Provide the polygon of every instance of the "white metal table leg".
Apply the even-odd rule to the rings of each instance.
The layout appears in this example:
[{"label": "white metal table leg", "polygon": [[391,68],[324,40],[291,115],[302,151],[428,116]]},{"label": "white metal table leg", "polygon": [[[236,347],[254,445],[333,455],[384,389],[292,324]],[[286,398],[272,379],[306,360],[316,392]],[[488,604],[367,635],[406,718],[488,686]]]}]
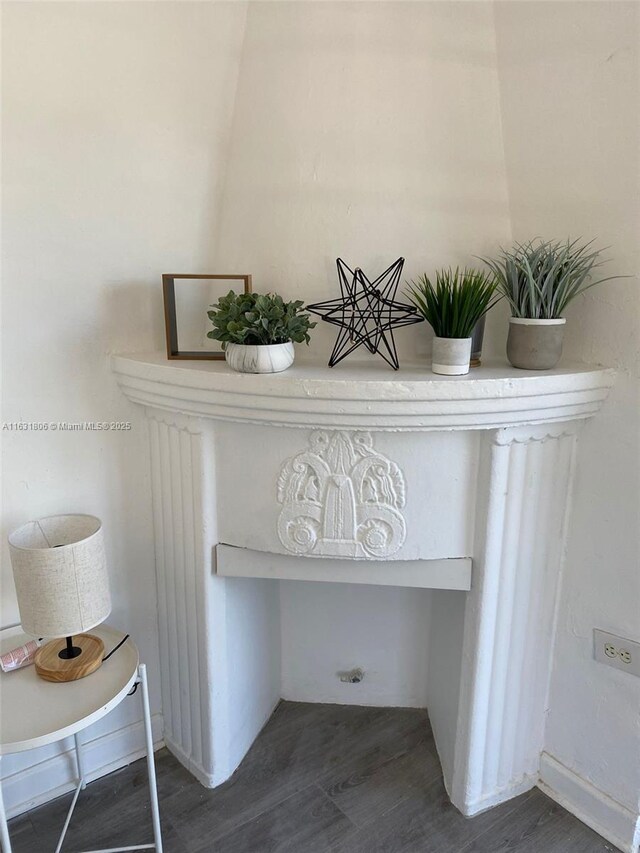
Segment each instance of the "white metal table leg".
[{"label": "white metal table leg", "polygon": [[146,670],[145,664],[140,664],[138,668],[142,693],[142,700],[145,732],[147,764],[154,837],[156,853],[163,853],[156,779],[153,746],[150,709]]},{"label": "white metal table leg", "polygon": [[0,783],[0,838],[2,853],[11,853],[12,850],[11,845],[3,799],[1,785]]},{"label": "white metal table leg", "polygon": [[74,736],[76,756],[76,760],[78,775],[78,779],[83,791],[86,787],[85,773],[84,764],[84,760],[81,741],[80,742],[79,734],[75,734]]},{"label": "white metal table leg", "polygon": [[82,781],[79,781],[75,791],[75,793],[68,811],[63,828],[60,835],[55,851],[55,853],[59,853],[62,849],[63,844],[78,798],[82,789]]}]

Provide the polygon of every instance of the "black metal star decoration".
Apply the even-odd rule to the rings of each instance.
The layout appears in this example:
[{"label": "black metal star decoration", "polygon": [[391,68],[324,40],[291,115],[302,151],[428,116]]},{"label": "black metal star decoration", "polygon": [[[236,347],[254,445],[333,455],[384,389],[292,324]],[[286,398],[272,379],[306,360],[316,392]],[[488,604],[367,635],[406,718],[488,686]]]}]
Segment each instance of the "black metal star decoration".
[{"label": "black metal star decoration", "polygon": [[373,354],[378,353],[395,371],[400,368],[393,333],[394,329],[421,322],[422,318],[412,305],[400,302],[395,299],[405,258],[400,258],[372,282],[368,278],[360,268],[353,270],[339,257],[336,262],[342,297],[305,306],[307,310],[319,316],[323,320],[340,328],[335,344],[328,363],[331,368],[363,344]]}]

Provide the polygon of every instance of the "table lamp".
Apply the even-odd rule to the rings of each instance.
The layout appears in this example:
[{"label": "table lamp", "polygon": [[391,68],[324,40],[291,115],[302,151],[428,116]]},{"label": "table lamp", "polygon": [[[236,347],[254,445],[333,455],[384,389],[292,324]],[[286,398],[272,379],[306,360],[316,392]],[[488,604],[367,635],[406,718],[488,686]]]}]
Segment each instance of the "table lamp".
[{"label": "table lamp", "polygon": [[76,680],[90,674],[101,665],[105,647],[101,639],[85,632],[104,621],[111,611],[111,604],[103,535],[100,519],[89,515],[76,514],[51,516],[25,524],[10,534],[8,541],[23,631],[36,637],[57,638],[38,649],[34,660],[36,671],[44,680],[59,682]]}]

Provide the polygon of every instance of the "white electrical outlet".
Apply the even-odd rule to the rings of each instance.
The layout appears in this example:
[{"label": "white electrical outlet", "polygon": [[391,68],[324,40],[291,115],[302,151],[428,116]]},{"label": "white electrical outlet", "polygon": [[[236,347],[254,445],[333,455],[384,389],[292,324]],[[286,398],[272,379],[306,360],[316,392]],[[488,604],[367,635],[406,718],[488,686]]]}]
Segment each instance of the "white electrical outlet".
[{"label": "white electrical outlet", "polygon": [[594,656],[597,661],[640,677],[640,643],[614,635],[599,629],[594,629]]}]

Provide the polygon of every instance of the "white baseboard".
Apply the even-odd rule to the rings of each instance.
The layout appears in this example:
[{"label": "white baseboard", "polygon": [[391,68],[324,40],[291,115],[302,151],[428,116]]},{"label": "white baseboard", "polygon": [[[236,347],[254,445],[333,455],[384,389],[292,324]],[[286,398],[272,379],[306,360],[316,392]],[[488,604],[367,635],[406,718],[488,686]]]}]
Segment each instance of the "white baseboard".
[{"label": "white baseboard", "polygon": [[617,847],[624,853],[638,853],[640,845],[640,816],[636,814],[601,791],[589,782],[583,779],[545,751],[541,756],[539,788],[580,820]]},{"label": "white baseboard", "polygon": [[[71,740],[69,748],[45,760],[2,778],[2,788],[7,817],[13,817],[45,803],[74,789],[77,783],[75,772],[75,756]],[[89,782],[116,770],[144,756],[145,752],[143,722],[139,721],[91,740],[83,741],[83,754],[87,781]],[[162,732],[163,724],[162,714],[153,714],[152,719],[154,750],[163,746]]]}]

